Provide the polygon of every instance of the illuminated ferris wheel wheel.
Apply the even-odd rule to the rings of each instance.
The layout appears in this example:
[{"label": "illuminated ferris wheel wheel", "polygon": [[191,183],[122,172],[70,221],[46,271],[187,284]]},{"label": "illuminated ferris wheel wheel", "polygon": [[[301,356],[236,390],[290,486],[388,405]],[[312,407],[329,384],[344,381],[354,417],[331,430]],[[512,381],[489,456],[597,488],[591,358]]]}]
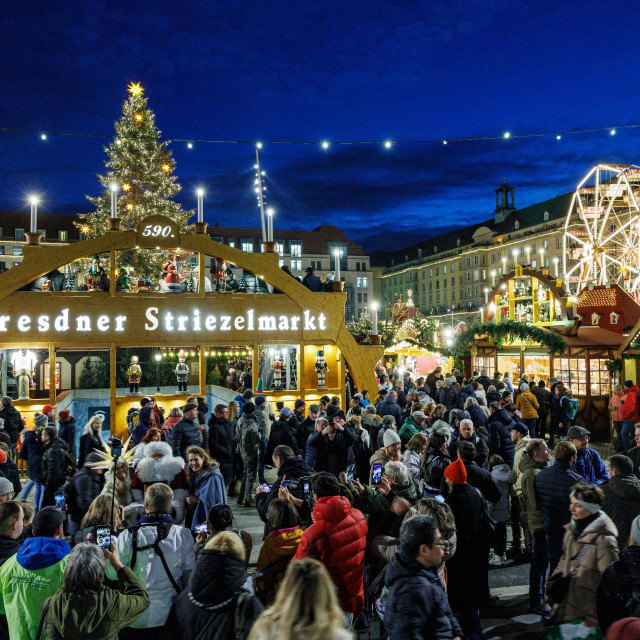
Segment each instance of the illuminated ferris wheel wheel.
[{"label": "illuminated ferris wheel wheel", "polygon": [[640,167],[618,164],[600,164],[589,171],[576,188],[565,222],[563,242],[563,270],[566,290],[572,295],[577,295],[588,283],[598,284],[616,283],[629,292],[636,295],[640,290]]}]

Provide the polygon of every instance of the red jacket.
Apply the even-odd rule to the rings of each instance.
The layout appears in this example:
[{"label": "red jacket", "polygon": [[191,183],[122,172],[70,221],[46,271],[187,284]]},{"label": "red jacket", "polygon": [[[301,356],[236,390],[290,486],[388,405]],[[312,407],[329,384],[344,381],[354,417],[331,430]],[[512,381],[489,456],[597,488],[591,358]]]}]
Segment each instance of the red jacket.
[{"label": "red jacket", "polygon": [[640,422],[640,408],[638,400],[638,393],[640,393],[640,388],[635,384],[631,387],[626,389],[625,399],[622,410],[623,419],[631,420],[633,423]]},{"label": "red jacket", "polygon": [[363,563],[367,531],[367,524],[362,512],[352,508],[345,496],[320,497],[313,507],[314,524],[305,530],[293,560],[309,557],[315,558],[324,564],[337,588],[339,601],[345,612],[358,615],[364,608]]}]

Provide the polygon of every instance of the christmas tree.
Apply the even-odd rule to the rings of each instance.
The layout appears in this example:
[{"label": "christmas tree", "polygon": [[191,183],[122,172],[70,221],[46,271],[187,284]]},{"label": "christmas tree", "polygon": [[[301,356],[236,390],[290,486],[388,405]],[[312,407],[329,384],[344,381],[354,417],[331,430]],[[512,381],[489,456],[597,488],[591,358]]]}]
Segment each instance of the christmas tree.
[{"label": "christmas tree", "polygon": [[[170,199],[182,190],[174,175],[175,163],[168,148],[169,142],[160,142],[160,131],[156,128],[154,113],[148,108],[147,99],[143,96],[144,90],[139,83],[131,83],[128,88],[129,97],[123,104],[123,117],[115,123],[116,138],[104,149],[108,157],[106,164],[107,174],[97,176],[105,191],[103,195],[96,197],[86,196],[96,208],[95,212],[79,215],[80,220],[77,225],[85,236],[93,237],[107,233],[107,221],[110,217],[111,185],[118,185],[118,213],[122,230],[135,229],[141,220],[153,214],[165,215],[175,221],[182,233],[190,232],[188,221],[194,211],[184,211],[180,204]],[[132,266],[136,276],[144,276],[156,280],[160,277],[163,265],[171,258],[172,252],[137,250],[125,253],[120,257],[116,266]]]}]

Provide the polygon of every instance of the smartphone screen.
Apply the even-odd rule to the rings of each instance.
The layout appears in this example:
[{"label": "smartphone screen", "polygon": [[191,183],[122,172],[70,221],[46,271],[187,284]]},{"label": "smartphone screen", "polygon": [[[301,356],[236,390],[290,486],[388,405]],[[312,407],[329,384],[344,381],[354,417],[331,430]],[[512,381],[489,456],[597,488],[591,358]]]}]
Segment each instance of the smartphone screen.
[{"label": "smartphone screen", "polygon": [[282,480],[281,482],[281,486],[286,489],[288,485],[288,482],[286,480]]},{"label": "smartphone screen", "polygon": [[208,533],[208,525],[207,523],[203,523],[195,526],[195,531],[197,534],[204,533]]},{"label": "smartphone screen", "polygon": [[270,490],[269,486],[265,483],[266,484],[260,484],[259,486],[265,489],[265,493],[269,493],[270,491]]},{"label": "smartphone screen", "polygon": [[310,490],[310,483],[309,481],[305,481],[303,484],[303,494],[305,495],[309,495],[311,491]]},{"label": "smartphone screen", "polygon": [[60,492],[55,494],[54,498],[55,504],[55,508],[62,510],[64,510],[65,506],[65,497],[63,492]]},{"label": "smartphone screen", "polygon": [[101,525],[96,527],[96,542],[99,547],[105,549],[109,549],[111,546],[111,527],[108,525]]},{"label": "smartphone screen", "polygon": [[373,467],[372,480],[372,484],[375,485],[379,485],[381,481],[382,473],[382,464],[374,464]]},{"label": "smartphone screen", "polygon": [[352,464],[347,466],[347,468],[346,473],[348,482],[352,482],[354,477],[354,470],[355,466],[356,465]]}]

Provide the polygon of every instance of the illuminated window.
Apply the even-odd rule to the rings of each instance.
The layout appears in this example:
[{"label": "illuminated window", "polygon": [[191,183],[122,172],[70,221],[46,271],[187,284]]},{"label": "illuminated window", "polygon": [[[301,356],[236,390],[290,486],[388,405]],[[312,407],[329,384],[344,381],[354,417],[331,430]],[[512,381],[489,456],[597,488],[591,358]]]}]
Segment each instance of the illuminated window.
[{"label": "illuminated window", "polygon": [[241,244],[242,251],[250,253],[254,251],[254,244],[253,240],[249,241],[242,241],[242,246]]},{"label": "illuminated window", "polygon": [[[302,253],[302,243],[298,241],[291,241],[290,244],[290,253],[292,257],[301,257]],[[342,258],[342,253],[341,256]]]}]

